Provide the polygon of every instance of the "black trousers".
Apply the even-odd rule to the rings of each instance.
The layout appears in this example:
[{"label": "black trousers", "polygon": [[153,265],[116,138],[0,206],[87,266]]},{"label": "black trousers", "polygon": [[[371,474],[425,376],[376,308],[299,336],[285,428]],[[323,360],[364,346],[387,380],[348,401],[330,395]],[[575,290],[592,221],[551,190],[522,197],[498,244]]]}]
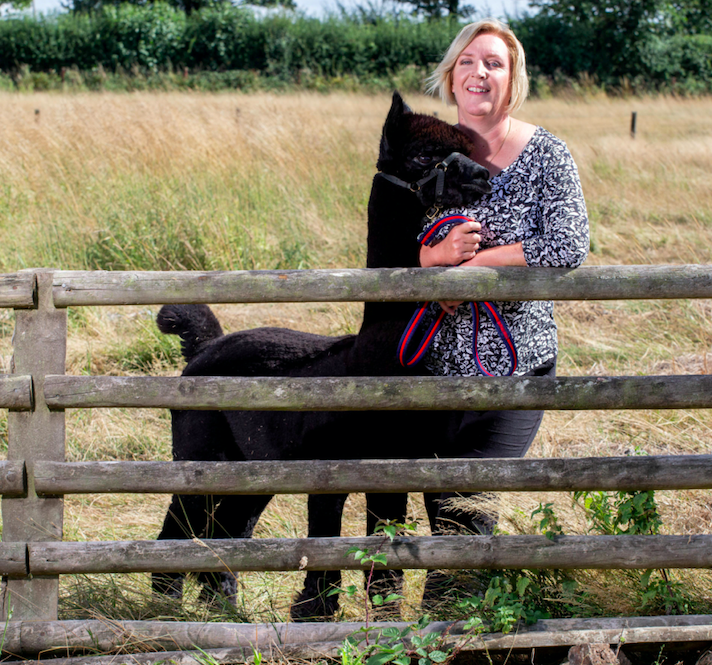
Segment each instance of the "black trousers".
[{"label": "black trousers", "polygon": [[[465,413],[454,436],[448,438],[447,449],[437,450],[440,458],[520,458],[527,453],[542,421],[544,411],[478,411]],[[463,493],[448,492],[440,494],[425,493],[425,505],[433,534],[462,533],[487,535],[492,533],[498,517],[493,510],[476,510],[476,501],[468,502],[461,499],[477,497],[479,493]],[[528,372],[526,376],[555,376],[556,364],[555,359]]]}]

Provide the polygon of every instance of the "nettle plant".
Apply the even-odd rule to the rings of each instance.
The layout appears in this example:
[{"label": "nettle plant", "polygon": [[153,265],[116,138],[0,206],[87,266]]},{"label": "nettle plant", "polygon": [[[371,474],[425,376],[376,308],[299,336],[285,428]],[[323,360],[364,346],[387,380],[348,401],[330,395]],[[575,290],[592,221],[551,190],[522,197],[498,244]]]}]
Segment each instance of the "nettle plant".
[{"label": "nettle plant", "polygon": [[[590,532],[605,535],[658,535],[663,524],[653,490],[640,491],[596,492],[579,491],[572,494],[573,507],[583,510]],[[682,583],[674,579],[670,571],[666,569],[639,571],[629,571],[639,588],[640,596],[638,611],[648,613],[663,611],[667,614],[684,614],[690,611],[691,600]],[[532,514],[542,534],[551,539],[564,533],[551,503],[541,504]]]},{"label": "nettle plant", "polygon": [[[478,594],[464,594],[454,591],[454,603],[450,605],[453,615],[463,617],[462,634],[451,635],[453,623],[447,631],[426,631],[431,620],[428,614],[406,627],[375,628],[370,623],[369,601],[375,607],[385,606],[403,599],[400,594],[370,594],[375,566],[387,566],[387,556],[382,551],[383,546],[400,534],[416,532],[417,523],[406,524],[385,520],[376,526],[374,534],[384,536],[374,552],[354,547],[347,553],[368,566],[365,588],[365,625],[346,639],[340,650],[342,665],[409,665],[415,659],[419,665],[446,664],[453,660],[463,648],[485,632],[509,633],[521,624],[530,624],[552,616],[551,608],[558,616],[576,614],[577,581],[568,571],[554,570],[538,571],[514,570],[476,571],[482,579],[489,577],[486,589]],[[607,535],[655,535],[660,533],[662,522],[653,491],[592,492],[583,491],[572,494],[573,506],[583,510],[591,532]],[[674,580],[667,569],[640,571],[629,571],[640,590],[640,611],[680,614],[689,612],[691,600],[680,582]],[[531,515],[541,533],[551,539],[564,535],[564,529],[559,522],[552,503],[541,504]],[[357,586],[351,585],[344,590],[336,589],[330,593],[345,593],[352,598],[357,592]]]},{"label": "nettle plant", "polygon": [[[398,665],[408,665],[415,659],[419,665],[445,664],[450,662],[471,642],[486,631],[508,633],[520,622],[531,624],[542,618],[547,618],[549,614],[537,608],[536,601],[542,592],[536,582],[525,574],[513,571],[500,571],[489,580],[489,585],[483,595],[460,596],[452,607],[456,614],[464,616],[461,634],[451,635],[453,624],[445,631],[425,631],[432,620],[429,614],[422,615],[419,620],[405,627],[374,628],[370,625],[369,596],[374,607],[378,607],[397,602],[403,598],[400,594],[370,595],[374,570],[377,565],[387,566],[387,557],[381,550],[385,543],[391,541],[399,534],[416,532],[417,523],[404,524],[392,521],[382,521],[377,524],[373,535],[382,534],[383,538],[374,552],[352,547],[347,553],[362,563],[369,564],[365,587],[365,625],[345,640],[340,651],[342,665],[384,665],[389,662]],[[336,589],[330,593],[342,592],[352,597],[357,593],[356,585],[351,585],[344,590]]]},{"label": "nettle plant", "polygon": [[[347,554],[364,564],[370,564],[367,572],[365,588],[365,625],[346,639],[340,650],[342,665],[384,665],[389,662],[398,665],[408,665],[416,658],[419,665],[427,665],[447,663],[455,658],[467,643],[483,631],[483,622],[477,617],[473,617],[465,622],[462,635],[455,640],[450,639],[450,630],[424,632],[430,623],[430,616],[426,613],[417,621],[403,628],[396,627],[376,628],[370,625],[369,597],[372,606],[379,607],[400,601],[404,596],[393,593],[384,596],[370,593],[375,569],[377,565],[387,566],[387,555],[381,551],[386,542],[392,542],[398,534],[416,533],[417,522],[405,523],[388,520],[379,522],[374,529],[374,535],[382,534],[383,538],[374,552],[355,547],[348,550]],[[343,592],[352,597],[357,593],[356,585],[351,585],[344,590],[336,589],[329,593]]]}]

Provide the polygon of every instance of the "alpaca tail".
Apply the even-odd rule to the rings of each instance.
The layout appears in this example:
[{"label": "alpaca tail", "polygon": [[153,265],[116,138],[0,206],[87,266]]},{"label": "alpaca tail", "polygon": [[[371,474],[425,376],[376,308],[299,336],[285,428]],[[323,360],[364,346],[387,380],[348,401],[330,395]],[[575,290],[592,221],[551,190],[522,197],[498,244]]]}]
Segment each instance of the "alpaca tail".
[{"label": "alpaca tail", "polygon": [[158,328],[162,333],[179,335],[181,342],[181,348],[184,358],[188,361],[195,357],[206,342],[223,336],[223,332],[219,322],[210,308],[206,305],[194,305],[165,305],[160,309],[156,320]]}]

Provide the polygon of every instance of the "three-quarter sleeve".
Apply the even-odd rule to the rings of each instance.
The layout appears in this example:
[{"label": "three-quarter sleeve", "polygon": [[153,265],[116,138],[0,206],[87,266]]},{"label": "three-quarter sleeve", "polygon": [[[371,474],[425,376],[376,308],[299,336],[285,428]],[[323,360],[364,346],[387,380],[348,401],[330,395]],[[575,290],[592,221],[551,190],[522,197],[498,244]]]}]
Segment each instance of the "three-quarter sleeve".
[{"label": "three-quarter sleeve", "polygon": [[551,144],[542,161],[541,170],[539,221],[538,233],[523,240],[522,244],[526,263],[530,266],[576,268],[587,258],[589,247],[589,229],[587,212],[577,167],[565,144],[558,141]]}]

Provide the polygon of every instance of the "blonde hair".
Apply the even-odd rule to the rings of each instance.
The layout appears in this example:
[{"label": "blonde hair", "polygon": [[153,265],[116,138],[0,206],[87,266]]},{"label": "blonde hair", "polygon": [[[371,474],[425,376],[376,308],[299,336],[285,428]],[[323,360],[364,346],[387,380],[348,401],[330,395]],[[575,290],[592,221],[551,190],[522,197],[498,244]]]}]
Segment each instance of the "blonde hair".
[{"label": "blonde hair", "polygon": [[457,61],[463,50],[480,34],[494,34],[503,40],[509,52],[511,64],[511,94],[509,103],[506,109],[507,113],[513,113],[520,109],[527,97],[529,90],[529,86],[524,49],[510,28],[500,21],[493,18],[488,18],[465,26],[455,38],[444,55],[440,63],[426,81],[426,89],[429,94],[438,94],[448,105],[455,105],[456,101],[452,89],[452,74]]}]

